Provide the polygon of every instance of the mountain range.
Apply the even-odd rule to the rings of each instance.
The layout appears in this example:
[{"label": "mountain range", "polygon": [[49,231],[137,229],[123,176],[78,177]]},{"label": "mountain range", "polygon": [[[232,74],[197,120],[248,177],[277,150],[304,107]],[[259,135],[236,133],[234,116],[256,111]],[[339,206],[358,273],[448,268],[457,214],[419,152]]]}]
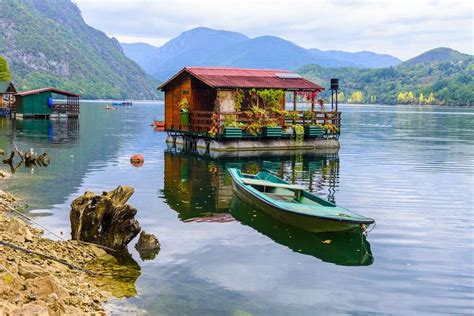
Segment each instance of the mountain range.
[{"label": "mountain range", "polygon": [[69,0],[0,0],[0,53],[8,62],[16,88],[21,91],[43,87],[51,86],[80,93],[83,98],[142,99],[153,99],[157,97],[156,87],[158,82],[143,71],[141,67],[125,56],[119,43],[116,39],[110,38],[104,33],[89,26],[85,23],[77,6]]},{"label": "mountain range", "polygon": [[158,47],[143,43],[121,44],[125,54],[141,66],[147,73],[160,80],[165,80],[185,66],[224,66],[233,67],[260,68],[295,69],[306,64],[315,64],[326,67],[349,67],[372,68],[387,67],[399,64],[401,60],[393,56],[365,51],[355,53],[331,50],[326,51],[315,49],[306,49],[280,37],[272,36],[263,36],[251,38],[241,33],[202,27],[198,27],[182,33],[162,46]]},{"label": "mountain range", "polygon": [[[425,52],[396,66],[374,69],[367,68],[359,69],[351,67],[327,68],[316,65],[306,65],[295,70],[301,75],[315,82],[326,86],[330,78],[340,78],[340,90],[345,96],[344,102],[395,104],[401,103],[416,104],[474,105],[474,59],[472,55],[464,54],[449,48],[440,47]],[[352,96],[356,93],[360,96],[356,99]],[[432,95],[430,99],[425,98]],[[328,91],[323,96],[328,95]]]}]

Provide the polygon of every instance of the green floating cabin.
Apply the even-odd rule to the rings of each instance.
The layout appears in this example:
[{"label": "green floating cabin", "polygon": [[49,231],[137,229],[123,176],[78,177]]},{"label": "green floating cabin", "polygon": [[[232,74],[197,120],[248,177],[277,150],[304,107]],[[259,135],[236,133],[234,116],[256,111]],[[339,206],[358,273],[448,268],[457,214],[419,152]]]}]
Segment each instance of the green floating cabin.
[{"label": "green floating cabin", "polygon": [[16,116],[22,118],[47,118],[56,116],[63,117],[79,117],[79,105],[80,95],[70,92],[50,87],[46,88],[40,89],[17,93],[15,96],[16,100]]},{"label": "green floating cabin", "polygon": [[317,95],[325,89],[299,75],[286,70],[229,68],[225,67],[186,67],[158,87],[165,93],[165,130],[168,134],[167,142],[176,145],[181,145],[191,149],[211,151],[237,151],[292,150],[322,148],[339,148],[339,136],[341,121],[341,113],[336,109],[322,107]]}]

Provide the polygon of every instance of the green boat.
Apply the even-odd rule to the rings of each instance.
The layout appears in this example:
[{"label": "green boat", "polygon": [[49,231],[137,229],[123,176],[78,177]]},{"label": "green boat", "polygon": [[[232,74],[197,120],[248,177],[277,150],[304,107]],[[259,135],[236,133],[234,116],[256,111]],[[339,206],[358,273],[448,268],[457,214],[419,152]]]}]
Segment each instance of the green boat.
[{"label": "green boat", "polygon": [[318,197],[310,193],[300,186],[290,184],[269,172],[261,171],[254,175],[241,173],[240,169],[230,168],[228,170],[232,178],[233,189],[237,196],[247,203],[251,204],[269,215],[282,222],[311,232],[329,232],[346,231],[358,229],[365,231],[369,226],[375,222],[373,219],[365,217],[338,206],[328,201]]}]

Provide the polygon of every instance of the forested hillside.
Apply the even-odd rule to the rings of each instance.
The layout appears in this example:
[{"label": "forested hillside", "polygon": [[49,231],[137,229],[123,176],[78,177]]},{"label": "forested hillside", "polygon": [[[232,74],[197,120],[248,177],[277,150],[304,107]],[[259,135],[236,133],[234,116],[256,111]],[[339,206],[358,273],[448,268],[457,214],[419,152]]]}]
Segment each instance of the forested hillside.
[{"label": "forested hillside", "polygon": [[157,98],[156,82],[135,63],[125,56],[120,45],[117,40],[109,38],[104,33],[89,26],[85,23],[77,6],[69,0],[1,0],[0,5],[0,53],[8,61],[15,86],[19,90],[25,90],[48,86],[52,86],[80,93],[83,98],[144,99]]},{"label": "forested hillside", "polygon": [[393,67],[376,69],[340,68],[326,68],[316,65],[306,65],[298,69],[297,72],[309,79],[326,86],[330,78],[340,78],[340,99],[348,103],[418,104],[469,105],[474,105],[474,61],[473,56],[465,54],[446,48],[439,48],[424,53],[397,66]]}]

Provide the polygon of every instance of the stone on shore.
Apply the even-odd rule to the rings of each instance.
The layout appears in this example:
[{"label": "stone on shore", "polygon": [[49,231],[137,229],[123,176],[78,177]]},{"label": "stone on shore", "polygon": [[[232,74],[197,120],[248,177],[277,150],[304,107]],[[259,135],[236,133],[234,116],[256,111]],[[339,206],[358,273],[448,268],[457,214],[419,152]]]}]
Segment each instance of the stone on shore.
[{"label": "stone on shore", "polygon": [[147,234],[143,230],[140,235],[139,239],[135,247],[139,253],[140,256],[142,260],[154,260],[159,251],[161,246],[158,240],[155,235],[151,234]]}]

